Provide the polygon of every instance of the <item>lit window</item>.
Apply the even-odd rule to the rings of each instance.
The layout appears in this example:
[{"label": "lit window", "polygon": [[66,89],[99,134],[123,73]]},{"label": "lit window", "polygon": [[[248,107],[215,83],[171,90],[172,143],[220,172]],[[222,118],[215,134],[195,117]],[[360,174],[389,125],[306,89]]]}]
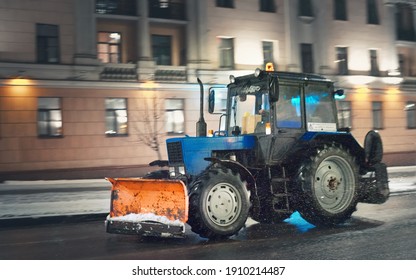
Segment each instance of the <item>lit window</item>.
[{"label": "lit window", "polygon": [[98,58],[104,63],[121,63],[121,33],[115,32],[98,32]]},{"label": "lit window", "polygon": [[108,98],[105,100],[106,112],[106,129],[105,134],[111,136],[127,135],[128,131],[128,127],[127,104],[127,99],[123,98]]},{"label": "lit window", "polygon": [[62,128],[62,119],[61,102],[60,98],[38,98],[38,118],[37,122],[38,132],[38,136],[43,137],[60,137],[63,135]]},{"label": "lit window", "polygon": [[165,102],[165,112],[166,126],[166,130],[168,134],[183,134],[184,132],[184,100],[182,99],[166,99]]}]

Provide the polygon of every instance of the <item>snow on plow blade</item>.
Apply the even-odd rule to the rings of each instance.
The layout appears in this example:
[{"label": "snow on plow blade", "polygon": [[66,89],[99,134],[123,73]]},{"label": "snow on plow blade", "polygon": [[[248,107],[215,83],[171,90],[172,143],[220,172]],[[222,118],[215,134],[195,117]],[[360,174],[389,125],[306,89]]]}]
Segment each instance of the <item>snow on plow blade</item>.
[{"label": "snow on plow blade", "polygon": [[164,236],[179,237],[184,235],[185,227],[188,217],[188,199],[186,186],[180,180],[166,180],[133,178],[106,178],[112,183],[111,206],[110,213],[106,220],[106,228],[108,233],[137,234],[147,236]]}]

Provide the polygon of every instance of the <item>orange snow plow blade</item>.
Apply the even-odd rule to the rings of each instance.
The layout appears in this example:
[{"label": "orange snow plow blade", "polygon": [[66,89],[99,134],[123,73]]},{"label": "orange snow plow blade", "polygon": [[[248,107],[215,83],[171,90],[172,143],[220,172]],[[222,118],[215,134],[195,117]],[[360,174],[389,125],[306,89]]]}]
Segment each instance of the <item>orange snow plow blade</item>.
[{"label": "orange snow plow blade", "polygon": [[184,235],[185,225],[188,219],[188,197],[186,187],[182,181],[176,180],[142,179],[143,178],[106,178],[112,183],[111,206],[110,213],[107,218],[106,223],[107,232],[112,233],[133,234],[137,234],[149,236],[180,236]]}]

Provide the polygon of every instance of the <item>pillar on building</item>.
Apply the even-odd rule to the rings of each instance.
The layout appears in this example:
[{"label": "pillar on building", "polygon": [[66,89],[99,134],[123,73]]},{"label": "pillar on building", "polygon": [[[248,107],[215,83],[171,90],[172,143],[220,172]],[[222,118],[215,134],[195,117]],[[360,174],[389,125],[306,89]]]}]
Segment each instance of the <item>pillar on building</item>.
[{"label": "pillar on building", "polygon": [[331,64],[333,68],[333,61],[336,59],[330,55],[334,50],[329,49],[330,44],[328,43],[329,29],[327,26],[327,21],[326,16],[327,10],[321,7],[317,7],[314,11],[316,12],[314,21],[315,27],[314,29],[316,41],[317,62],[318,68],[317,70],[319,74],[327,76],[327,75],[331,75],[335,72],[331,68]]},{"label": "pillar on building", "polygon": [[79,65],[98,65],[97,55],[96,32],[95,5],[95,0],[75,0],[75,27],[76,41],[74,59],[74,64]]},{"label": "pillar on building", "polygon": [[208,38],[207,17],[207,12],[206,1],[194,0],[186,0],[187,18],[188,21],[186,30],[187,32],[186,36],[187,50],[187,76],[188,81],[194,81],[195,77],[199,76],[199,70],[210,69],[210,63],[208,58],[207,43]]},{"label": "pillar on building", "polygon": [[137,46],[139,55],[137,63],[137,73],[139,81],[147,81],[154,80],[155,66],[156,66],[151,53],[151,35],[149,29],[149,24],[148,11],[149,13],[148,1],[136,0],[138,4],[137,6],[139,18],[138,22],[137,35]]},{"label": "pillar on building", "polygon": [[285,34],[287,57],[287,71],[296,72],[300,72],[299,59],[299,46],[297,38],[297,24],[296,19],[297,15],[296,10],[297,1],[293,1],[285,0],[284,4],[285,8],[284,15],[285,13]]},{"label": "pillar on building", "polygon": [[387,28],[387,33],[390,34],[390,41],[388,45],[390,49],[388,50],[389,54],[387,58],[387,59],[390,63],[391,64],[387,67],[387,71],[391,71],[396,72],[394,71],[399,70],[399,62],[397,49],[396,45],[397,35],[396,25],[395,21],[396,17],[396,5],[393,3],[387,3],[386,6],[386,15],[385,19]]}]

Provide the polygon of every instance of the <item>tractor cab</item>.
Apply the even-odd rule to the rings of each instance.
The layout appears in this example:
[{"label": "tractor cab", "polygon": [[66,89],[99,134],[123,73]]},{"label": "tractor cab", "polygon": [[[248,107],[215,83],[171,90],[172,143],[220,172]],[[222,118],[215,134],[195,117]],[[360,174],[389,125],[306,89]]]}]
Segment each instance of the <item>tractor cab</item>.
[{"label": "tractor cab", "polygon": [[[337,118],[334,95],[340,92],[334,92],[333,83],[322,77],[313,75],[279,72],[269,72],[258,70],[253,74],[237,78],[231,77],[231,82],[228,87],[227,106],[225,128],[225,135],[266,134],[273,134],[286,133],[292,130],[303,131],[320,131],[337,132]],[[210,91],[210,112],[214,112],[215,100],[215,91]]]},{"label": "tractor cab", "polygon": [[[287,158],[290,152],[294,151],[293,147],[298,145],[301,139],[314,137],[318,133],[334,134],[338,131],[335,96],[344,93],[340,91],[334,91],[333,83],[326,79],[316,75],[256,70],[254,74],[236,78],[230,77],[231,82],[228,86],[226,120],[219,125],[225,130],[216,135],[228,136],[255,135],[257,144],[253,163],[256,165],[275,164]],[[209,102],[210,113],[215,111],[215,91],[210,91]]]}]

